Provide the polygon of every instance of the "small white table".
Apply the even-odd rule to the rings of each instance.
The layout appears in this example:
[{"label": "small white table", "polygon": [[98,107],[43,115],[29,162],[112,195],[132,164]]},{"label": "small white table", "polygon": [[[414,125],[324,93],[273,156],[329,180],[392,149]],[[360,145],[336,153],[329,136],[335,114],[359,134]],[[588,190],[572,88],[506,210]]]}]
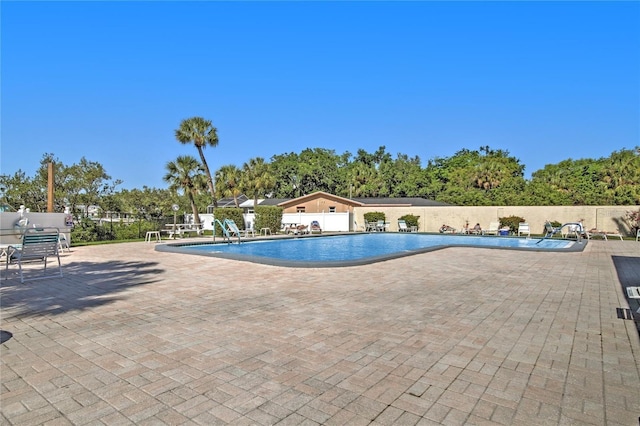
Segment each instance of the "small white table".
[{"label": "small white table", "polygon": [[161,242],[160,231],[147,231],[146,234],[145,238],[145,242],[149,243],[153,241],[157,242]]},{"label": "small white table", "polygon": [[261,228],[260,233],[260,235],[263,235],[263,231],[265,236],[268,234],[268,235],[272,235],[271,234],[270,228],[266,227],[265,228]]}]

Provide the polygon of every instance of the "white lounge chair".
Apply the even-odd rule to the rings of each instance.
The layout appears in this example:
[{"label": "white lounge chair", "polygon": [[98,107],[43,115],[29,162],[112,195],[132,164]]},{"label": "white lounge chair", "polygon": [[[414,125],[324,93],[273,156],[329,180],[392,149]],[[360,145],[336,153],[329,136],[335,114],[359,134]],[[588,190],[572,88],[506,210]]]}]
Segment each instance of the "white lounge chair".
[{"label": "white lounge chair", "polygon": [[520,222],[518,228],[518,236],[525,235],[527,235],[529,238],[530,236],[530,228],[529,224],[525,222]]},{"label": "white lounge chair", "polygon": [[398,232],[410,232],[410,230],[408,226],[407,225],[405,220],[398,220]]},{"label": "white lounge chair", "polygon": [[593,229],[587,230],[585,228],[584,233],[585,235],[589,240],[593,238],[594,237],[601,237],[602,239],[606,239],[606,238],[603,231],[600,231],[594,228]]},{"label": "white lounge chair", "polygon": [[483,235],[498,235],[500,226],[499,222],[490,222],[489,228],[485,230],[481,231]]},{"label": "white lounge chair", "polygon": [[620,238],[621,241],[623,241],[623,237],[619,230],[616,230],[616,232],[611,232],[600,230],[594,229],[590,229],[592,230],[585,230],[585,235],[586,235],[588,239],[590,239],[594,237],[600,237],[606,241],[608,241],[608,237],[616,237]]},{"label": "white lounge chair", "polygon": [[609,239],[606,237],[616,237],[620,239],[622,241],[624,240],[622,234],[619,229],[615,229],[617,230],[613,232],[605,231],[604,234],[604,239],[607,240]]}]

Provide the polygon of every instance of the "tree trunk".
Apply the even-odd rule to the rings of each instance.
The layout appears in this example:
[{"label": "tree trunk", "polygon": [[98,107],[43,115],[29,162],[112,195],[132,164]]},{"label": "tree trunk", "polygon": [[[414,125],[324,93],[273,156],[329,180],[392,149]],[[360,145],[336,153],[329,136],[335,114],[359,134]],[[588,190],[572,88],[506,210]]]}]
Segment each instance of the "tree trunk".
[{"label": "tree trunk", "polygon": [[214,208],[217,208],[217,201],[215,195],[215,189],[212,177],[201,146],[196,145],[198,150],[203,167],[205,169],[205,173],[207,178],[207,181],[212,198],[212,201]]},{"label": "tree trunk", "polygon": [[197,224],[201,224],[195,201],[192,192],[188,189],[187,194],[192,208],[192,212],[194,217],[194,223]]}]

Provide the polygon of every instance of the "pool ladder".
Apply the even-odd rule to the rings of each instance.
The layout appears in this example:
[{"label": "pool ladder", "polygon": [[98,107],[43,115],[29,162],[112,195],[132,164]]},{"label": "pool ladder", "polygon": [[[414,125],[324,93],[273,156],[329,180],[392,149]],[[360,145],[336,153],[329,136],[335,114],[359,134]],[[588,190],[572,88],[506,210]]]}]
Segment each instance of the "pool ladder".
[{"label": "pool ladder", "polygon": [[[213,238],[215,242],[215,224],[217,223],[220,227],[222,231],[223,235],[223,239],[227,241],[227,243],[232,243],[231,236],[229,231],[225,225],[218,219],[214,219],[213,226]],[[241,241],[240,235],[237,235],[238,239],[238,243],[242,242]]]}]

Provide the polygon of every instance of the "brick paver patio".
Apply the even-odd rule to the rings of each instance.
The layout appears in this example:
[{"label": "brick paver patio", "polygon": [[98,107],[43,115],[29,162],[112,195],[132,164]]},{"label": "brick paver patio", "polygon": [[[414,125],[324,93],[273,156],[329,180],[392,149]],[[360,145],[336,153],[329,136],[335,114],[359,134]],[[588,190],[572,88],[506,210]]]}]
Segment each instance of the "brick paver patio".
[{"label": "brick paver patio", "polygon": [[621,281],[640,285],[640,243],[629,241],[591,241],[583,253],[558,254],[484,249],[452,248],[365,266],[322,269],[293,269],[196,256],[155,252],[153,244],[133,243],[75,248],[63,257],[64,278],[19,283],[14,274],[1,282],[3,336],[13,335],[1,345],[0,423],[9,425],[248,424],[254,425],[369,424],[382,425],[447,424],[554,425],[558,424],[637,425],[640,414],[640,345],[635,321],[618,318],[616,308],[628,307]]}]

